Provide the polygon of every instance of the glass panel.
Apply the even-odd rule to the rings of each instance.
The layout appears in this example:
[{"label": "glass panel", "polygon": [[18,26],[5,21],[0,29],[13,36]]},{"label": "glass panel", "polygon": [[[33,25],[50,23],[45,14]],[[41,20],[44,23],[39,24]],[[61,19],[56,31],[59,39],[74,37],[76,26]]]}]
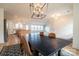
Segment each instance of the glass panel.
[{"label": "glass panel", "polygon": [[15,25],[16,29],[22,29],[23,27],[21,23],[18,23]]},{"label": "glass panel", "polygon": [[27,24],[26,26],[26,30],[30,29],[29,28]]},{"label": "glass panel", "polygon": [[43,26],[39,25],[31,25],[31,30],[36,31],[42,31],[43,30]]},{"label": "glass panel", "polygon": [[34,30],[34,25],[31,25],[31,30]]},{"label": "glass panel", "polygon": [[43,30],[43,26],[40,26],[40,30]]}]

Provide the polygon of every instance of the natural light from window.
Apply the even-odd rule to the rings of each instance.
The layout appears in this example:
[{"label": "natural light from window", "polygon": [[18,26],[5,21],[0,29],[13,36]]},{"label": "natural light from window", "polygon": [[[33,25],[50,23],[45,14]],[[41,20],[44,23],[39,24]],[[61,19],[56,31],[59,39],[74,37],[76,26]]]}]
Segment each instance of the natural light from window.
[{"label": "natural light from window", "polygon": [[44,30],[42,25],[31,25],[31,30],[36,31],[43,31]]}]

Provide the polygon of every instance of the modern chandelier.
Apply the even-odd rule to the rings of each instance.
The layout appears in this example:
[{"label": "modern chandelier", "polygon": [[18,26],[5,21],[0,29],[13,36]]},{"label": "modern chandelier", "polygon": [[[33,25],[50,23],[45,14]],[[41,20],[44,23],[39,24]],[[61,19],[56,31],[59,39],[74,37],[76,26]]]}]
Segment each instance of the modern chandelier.
[{"label": "modern chandelier", "polygon": [[30,6],[31,14],[31,18],[36,19],[42,19],[46,17],[47,5],[46,3],[31,3]]}]

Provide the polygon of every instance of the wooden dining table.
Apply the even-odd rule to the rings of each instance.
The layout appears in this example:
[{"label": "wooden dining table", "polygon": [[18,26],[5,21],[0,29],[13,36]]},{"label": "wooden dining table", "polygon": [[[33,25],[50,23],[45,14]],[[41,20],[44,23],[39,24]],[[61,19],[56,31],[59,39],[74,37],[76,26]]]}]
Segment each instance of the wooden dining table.
[{"label": "wooden dining table", "polygon": [[57,51],[59,56],[60,54],[60,52],[62,48],[70,44],[71,43],[73,42],[70,40],[61,39],[55,38],[57,39],[50,38],[47,36],[41,36],[38,34],[31,33],[30,35],[29,33],[29,40],[28,40],[33,48],[34,49],[36,50],[44,56],[47,56],[54,55]]}]

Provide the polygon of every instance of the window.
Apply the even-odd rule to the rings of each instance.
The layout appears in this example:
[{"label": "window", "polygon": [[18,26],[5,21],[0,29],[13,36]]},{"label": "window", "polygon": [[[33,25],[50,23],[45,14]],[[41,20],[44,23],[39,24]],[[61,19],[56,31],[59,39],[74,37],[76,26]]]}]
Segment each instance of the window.
[{"label": "window", "polygon": [[39,25],[31,25],[31,30],[36,31],[42,31],[43,30],[43,26]]},{"label": "window", "polygon": [[40,30],[40,26],[37,26],[37,29]]},{"label": "window", "polygon": [[45,29],[46,32],[49,32],[50,30],[48,26],[46,26]]},{"label": "window", "polygon": [[31,25],[31,30],[34,30],[34,25]]},{"label": "window", "polygon": [[29,28],[27,24],[26,26],[26,30],[30,29]]},{"label": "window", "polygon": [[37,32],[38,28],[37,27],[39,26],[35,25],[34,26],[34,30],[36,30]]},{"label": "window", "polygon": [[43,26],[40,26],[40,30],[43,30]]},{"label": "window", "polygon": [[23,27],[21,23],[17,23],[15,26],[16,29],[21,29]]}]

